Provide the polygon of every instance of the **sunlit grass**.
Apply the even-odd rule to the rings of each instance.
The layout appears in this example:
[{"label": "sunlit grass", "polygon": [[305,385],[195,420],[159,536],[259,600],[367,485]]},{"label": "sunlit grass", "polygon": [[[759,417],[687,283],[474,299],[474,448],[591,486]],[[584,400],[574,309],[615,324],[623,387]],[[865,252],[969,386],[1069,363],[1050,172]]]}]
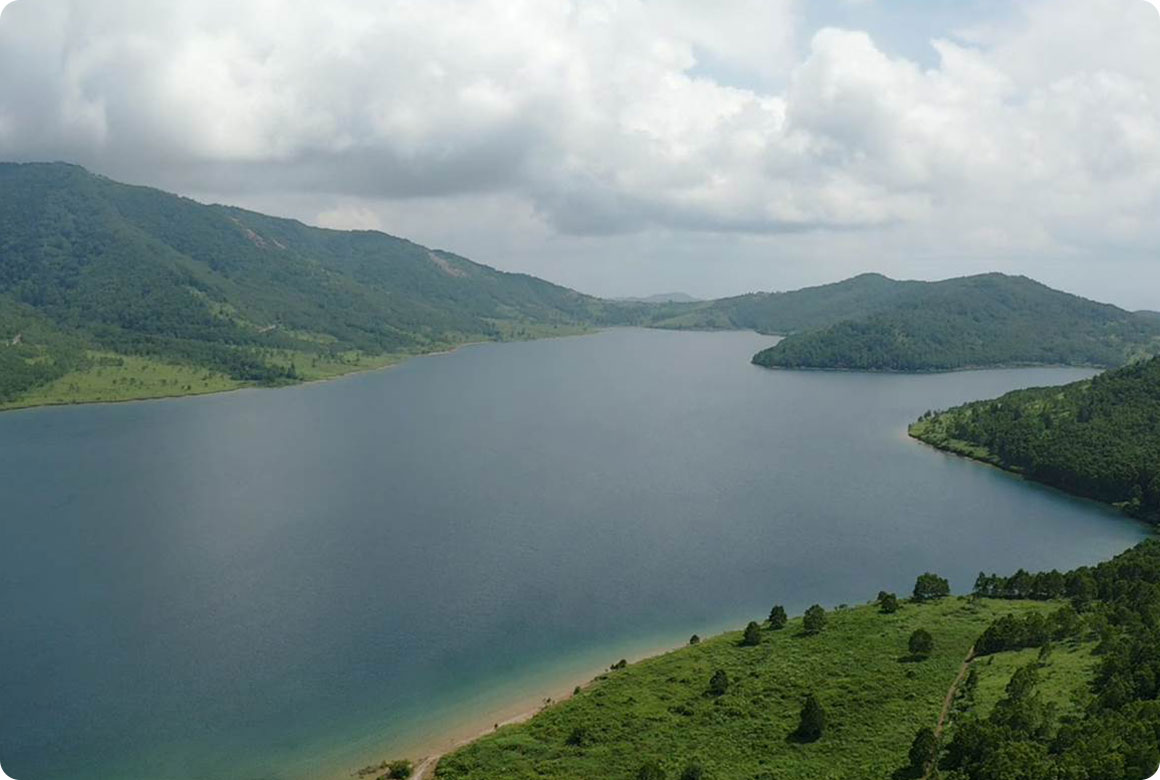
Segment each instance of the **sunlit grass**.
[{"label": "sunlit grass", "polygon": [[[782,631],[763,630],[760,647],[739,647],[740,632],[729,633],[603,676],[570,700],[548,708],[526,724],[507,727],[441,760],[437,776],[445,780],[508,778],[632,778],[644,760],[657,759],[671,777],[678,777],[688,761],[698,761],[712,778],[886,778],[906,763],[909,746],[918,728],[935,725],[945,696],[973,643],[991,621],[1004,613],[1054,609],[1052,604],[949,598],[932,605],[905,604],[897,614],[883,615],[873,605],[832,612],[822,634],[808,638],[800,634],[800,620],[794,620]],[[828,725],[821,740],[803,745],[790,738],[798,723],[802,698],[815,693],[826,711]],[[927,660],[915,661],[907,657],[907,639],[920,626],[935,636],[934,652]],[[731,682],[725,696],[713,697],[705,691],[715,669],[725,669]],[[590,741],[582,746],[568,745],[569,737],[579,727]],[[995,680],[1006,670],[995,667]]]}]

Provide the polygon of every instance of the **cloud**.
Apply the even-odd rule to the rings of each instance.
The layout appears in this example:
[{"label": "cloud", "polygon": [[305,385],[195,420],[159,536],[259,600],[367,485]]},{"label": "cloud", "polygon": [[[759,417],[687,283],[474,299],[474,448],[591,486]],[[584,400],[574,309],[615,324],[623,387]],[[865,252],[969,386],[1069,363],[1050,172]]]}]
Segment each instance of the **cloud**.
[{"label": "cloud", "polygon": [[1160,19],[1143,0],[1021,0],[1014,11],[932,42],[937,59],[928,66],[893,54],[863,31],[801,28],[801,8],[792,0],[735,0],[710,7],[692,0],[332,0],[325,4],[295,0],[20,0],[5,10],[0,30],[0,156],[17,159],[71,159],[124,178],[241,201],[276,192],[331,202],[313,215],[330,225],[374,225],[405,201],[443,214],[445,202],[518,203],[520,225],[535,218],[557,235],[868,235],[915,252],[949,241],[964,251],[1063,253],[1113,247],[1138,251],[1157,245],[1160,198]]}]

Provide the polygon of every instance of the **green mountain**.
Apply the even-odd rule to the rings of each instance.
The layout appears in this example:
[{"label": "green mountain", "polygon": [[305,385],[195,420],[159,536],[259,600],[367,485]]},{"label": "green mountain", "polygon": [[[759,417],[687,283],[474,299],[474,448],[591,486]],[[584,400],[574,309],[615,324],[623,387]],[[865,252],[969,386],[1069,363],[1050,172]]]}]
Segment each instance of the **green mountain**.
[{"label": "green mountain", "polygon": [[15,401],[54,381],[94,366],[99,356],[133,356],[212,375],[229,382],[276,383],[334,373],[393,356],[427,352],[470,341],[507,339],[574,331],[598,323],[630,323],[644,311],[644,305],[612,305],[524,274],[505,273],[454,255],[380,233],[324,230],[231,207],[203,204],[148,188],[123,185],[67,164],[0,164],[0,345],[0,403]]},{"label": "green mountain", "polygon": [[874,281],[877,292],[856,298],[848,314],[839,321],[795,333],[754,357],[754,363],[768,367],[903,371],[929,371],[1005,365],[1085,365],[1111,367],[1160,351],[1160,323],[1152,316],[1138,314],[1057,291],[1027,278],[989,274],[936,282],[896,282],[880,277]]},{"label": "green mountain", "polygon": [[1120,506],[1128,513],[1160,523],[1160,358],[1153,358],[1060,388],[1039,388],[1015,391],[995,400],[970,403],[939,414],[929,414],[911,427],[911,435],[934,446],[989,462],[1066,491]]},{"label": "green mountain", "polygon": [[879,274],[868,273],[840,282],[788,292],[756,293],[690,305],[672,312],[658,312],[650,323],[653,327],[679,329],[699,329],[752,330],[762,333],[782,335],[827,326],[847,319],[867,316],[887,309],[909,292],[921,286],[921,282],[895,281]]}]

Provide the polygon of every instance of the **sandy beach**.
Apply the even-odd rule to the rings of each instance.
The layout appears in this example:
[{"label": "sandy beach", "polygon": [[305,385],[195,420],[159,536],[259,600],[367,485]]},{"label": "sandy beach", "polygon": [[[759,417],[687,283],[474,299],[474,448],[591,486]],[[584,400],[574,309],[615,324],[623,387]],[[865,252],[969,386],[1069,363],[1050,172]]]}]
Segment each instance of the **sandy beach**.
[{"label": "sandy beach", "polygon": [[[607,667],[591,669],[584,673],[564,676],[533,694],[514,696],[509,701],[487,708],[483,711],[466,713],[459,722],[451,722],[409,739],[400,749],[372,757],[358,766],[351,766],[327,775],[325,780],[350,780],[357,777],[360,769],[378,765],[381,761],[405,758],[412,760],[415,766],[413,780],[432,778],[439,758],[503,727],[527,721],[542,710],[571,698],[577,686],[584,688],[608,671]],[[634,663],[679,649],[683,644],[668,643],[628,657],[629,662]],[[368,774],[363,777],[377,780],[378,774]]]}]

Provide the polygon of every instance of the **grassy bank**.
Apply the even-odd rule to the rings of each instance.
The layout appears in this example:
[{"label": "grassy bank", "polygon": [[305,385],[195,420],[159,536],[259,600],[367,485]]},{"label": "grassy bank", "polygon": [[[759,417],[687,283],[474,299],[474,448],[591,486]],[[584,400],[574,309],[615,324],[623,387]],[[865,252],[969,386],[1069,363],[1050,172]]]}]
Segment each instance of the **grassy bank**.
[{"label": "grassy bank", "polygon": [[[883,614],[873,605],[830,612],[825,630],[815,636],[804,636],[800,618],[775,631],[765,625],[758,647],[741,646],[742,632],[731,633],[603,675],[567,701],[548,708],[527,723],[505,727],[441,759],[435,776],[444,780],[496,778],[634,778],[643,762],[655,759],[670,778],[697,763],[709,778],[886,778],[907,764],[907,751],[918,728],[935,725],[944,699],[973,643],[987,626],[1002,614],[1052,610],[1057,604],[952,598],[929,604],[904,604],[896,614]],[[827,725],[822,739],[810,744],[794,739],[803,698],[812,692],[826,711]],[[980,700],[991,701],[991,690],[1001,691],[1011,674],[1007,662],[980,663]],[[907,638],[920,627],[934,636],[934,652],[922,661],[909,656]],[[730,680],[725,694],[710,694],[709,679],[722,669]]]},{"label": "grassy bank", "polygon": [[[96,351],[88,352],[82,366],[48,383],[35,387],[14,400],[0,403],[0,411],[55,405],[121,402],[189,396],[228,391],[246,387],[268,387],[329,380],[356,373],[380,369],[401,363],[410,358],[448,352],[465,345],[486,342],[482,339],[434,344],[426,349],[403,353],[369,354],[354,350],[331,353],[312,353],[293,350],[262,350],[261,357],[265,364],[292,372],[298,378],[273,385],[238,380],[219,372],[191,365],[164,361],[147,357]],[[525,325],[505,330],[500,341],[521,341],[560,337],[590,333],[592,329],[570,326]]]}]

